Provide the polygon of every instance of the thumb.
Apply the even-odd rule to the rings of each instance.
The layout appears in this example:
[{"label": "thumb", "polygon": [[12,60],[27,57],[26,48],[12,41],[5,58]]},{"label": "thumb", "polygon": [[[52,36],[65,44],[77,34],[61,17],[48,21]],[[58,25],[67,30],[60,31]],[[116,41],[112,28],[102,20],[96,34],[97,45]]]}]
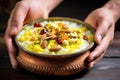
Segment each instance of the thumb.
[{"label": "thumb", "polygon": [[11,29],[10,27],[11,31],[10,29],[11,32],[11,35],[15,35],[14,36],[18,34],[22,27],[24,23],[25,19],[27,15],[28,9],[25,5],[17,3],[11,14],[10,19],[10,23],[9,21],[10,25]]},{"label": "thumb", "polygon": [[28,12],[27,8],[24,8],[24,6],[20,6],[18,3],[12,11],[10,18],[8,22],[8,27],[6,33],[6,38],[5,36],[7,47],[8,47],[8,51],[10,58],[11,63],[13,68],[16,69],[18,65],[17,62],[16,57],[17,53],[15,45],[13,42],[14,40],[13,41],[13,36],[17,35],[21,29],[24,23],[25,18],[27,14],[27,10]]},{"label": "thumb", "polygon": [[95,35],[95,40],[99,45],[101,41],[106,34],[109,26],[107,22],[103,19],[100,19],[98,22],[98,24]]},{"label": "thumb", "polygon": [[48,18],[49,16],[48,12],[45,10],[43,14],[43,18]]},{"label": "thumb", "polygon": [[96,30],[95,36],[95,40],[97,44],[101,44],[100,43],[102,39],[102,34],[97,31]]}]

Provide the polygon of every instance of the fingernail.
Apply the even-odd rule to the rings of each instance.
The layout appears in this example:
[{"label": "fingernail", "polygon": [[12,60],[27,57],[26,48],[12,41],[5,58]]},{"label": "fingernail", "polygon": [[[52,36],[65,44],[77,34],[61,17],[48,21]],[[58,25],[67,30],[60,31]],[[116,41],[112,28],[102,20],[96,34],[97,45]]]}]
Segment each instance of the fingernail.
[{"label": "fingernail", "polygon": [[98,38],[96,39],[98,44],[101,42],[102,38],[102,34],[100,34],[96,37]]},{"label": "fingernail", "polygon": [[102,34],[99,34],[98,37],[99,41],[102,40]]},{"label": "fingernail", "polygon": [[90,70],[92,67],[93,69],[94,64],[95,63],[91,62],[88,68]]}]

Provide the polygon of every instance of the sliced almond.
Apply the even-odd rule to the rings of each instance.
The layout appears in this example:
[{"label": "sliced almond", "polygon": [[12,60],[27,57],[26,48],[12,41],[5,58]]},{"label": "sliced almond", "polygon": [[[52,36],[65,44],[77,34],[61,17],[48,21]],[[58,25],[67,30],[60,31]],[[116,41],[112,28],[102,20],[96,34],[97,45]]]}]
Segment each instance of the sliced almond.
[{"label": "sliced almond", "polygon": [[54,35],[50,35],[52,36],[46,37],[46,40],[49,40],[54,39],[58,36]]},{"label": "sliced almond", "polygon": [[44,34],[40,36],[40,40],[45,40],[46,38],[46,34]]},{"label": "sliced almond", "polygon": [[41,43],[41,46],[43,49],[47,47],[48,42],[45,40]]},{"label": "sliced almond", "polygon": [[68,33],[72,33],[71,32],[70,30],[63,29],[61,30],[59,31],[61,32]]},{"label": "sliced almond", "polygon": [[49,49],[51,51],[57,51],[61,50],[61,47],[60,46],[56,46]]},{"label": "sliced almond", "polygon": [[68,27],[65,23],[62,27],[63,29],[67,29]]},{"label": "sliced almond", "polygon": [[54,30],[53,28],[51,34],[56,35],[59,31],[56,27]]}]

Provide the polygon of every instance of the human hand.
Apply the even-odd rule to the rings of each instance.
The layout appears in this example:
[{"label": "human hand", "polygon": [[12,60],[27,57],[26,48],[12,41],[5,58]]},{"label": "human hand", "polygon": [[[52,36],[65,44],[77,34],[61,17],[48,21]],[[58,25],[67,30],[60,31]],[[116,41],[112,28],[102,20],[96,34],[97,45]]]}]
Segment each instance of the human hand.
[{"label": "human hand", "polygon": [[10,59],[13,69],[17,69],[18,64],[16,59],[17,53],[18,55],[17,49],[14,43],[14,38],[19,32],[24,24],[29,22],[35,19],[40,18],[47,18],[48,16],[48,15],[52,9],[56,6],[58,6],[56,5],[62,1],[63,0],[21,0],[20,2],[16,3],[16,4],[13,10],[12,11],[12,12],[9,19],[7,29],[5,35],[5,41],[7,46]]},{"label": "human hand", "polygon": [[109,45],[113,39],[114,35],[114,31],[116,19],[115,19],[112,11],[108,9],[104,8],[101,8],[97,9],[90,13],[86,19],[85,20],[86,23],[88,23],[96,30],[94,39],[97,44],[96,48],[90,53],[87,59],[89,64],[88,65],[88,69],[92,68],[103,56],[105,54],[106,50],[109,46]]}]

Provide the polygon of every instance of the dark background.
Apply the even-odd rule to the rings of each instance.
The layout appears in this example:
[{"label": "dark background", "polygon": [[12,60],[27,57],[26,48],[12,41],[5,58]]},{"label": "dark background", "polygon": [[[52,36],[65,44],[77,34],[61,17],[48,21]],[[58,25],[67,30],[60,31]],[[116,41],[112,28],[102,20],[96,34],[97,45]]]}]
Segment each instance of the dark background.
[{"label": "dark background", "polygon": [[62,16],[75,18],[79,19],[84,20],[87,15],[93,10],[100,7],[105,4],[108,0],[65,0],[55,9],[54,9],[50,15],[51,16]]},{"label": "dark background", "polygon": [[[90,12],[98,8],[103,6],[108,0],[63,0],[63,2],[54,9],[50,14],[50,16],[56,16],[67,17],[79,19],[83,21],[84,21],[84,20],[88,15]],[[2,12],[0,14],[0,33],[4,33],[6,29],[7,23],[10,13]],[[114,30],[118,30],[116,31],[120,30],[120,27],[118,27],[120,24],[120,20],[118,20],[118,22],[116,24],[116,29]],[[4,0],[4,4],[8,4],[6,3],[5,2],[8,2],[5,0],[5,1]]]},{"label": "dark background", "polygon": [[[57,9],[56,7],[51,13],[50,16],[56,16],[69,17],[79,19],[83,21],[84,21],[84,20],[89,14],[91,12],[96,9],[101,7],[110,0],[64,0],[58,7],[57,5]],[[117,27],[120,25],[120,21],[118,19],[118,22],[116,24],[116,29],[114,30],[118,30],[116,31],[120,30],[120,27]]]}]

